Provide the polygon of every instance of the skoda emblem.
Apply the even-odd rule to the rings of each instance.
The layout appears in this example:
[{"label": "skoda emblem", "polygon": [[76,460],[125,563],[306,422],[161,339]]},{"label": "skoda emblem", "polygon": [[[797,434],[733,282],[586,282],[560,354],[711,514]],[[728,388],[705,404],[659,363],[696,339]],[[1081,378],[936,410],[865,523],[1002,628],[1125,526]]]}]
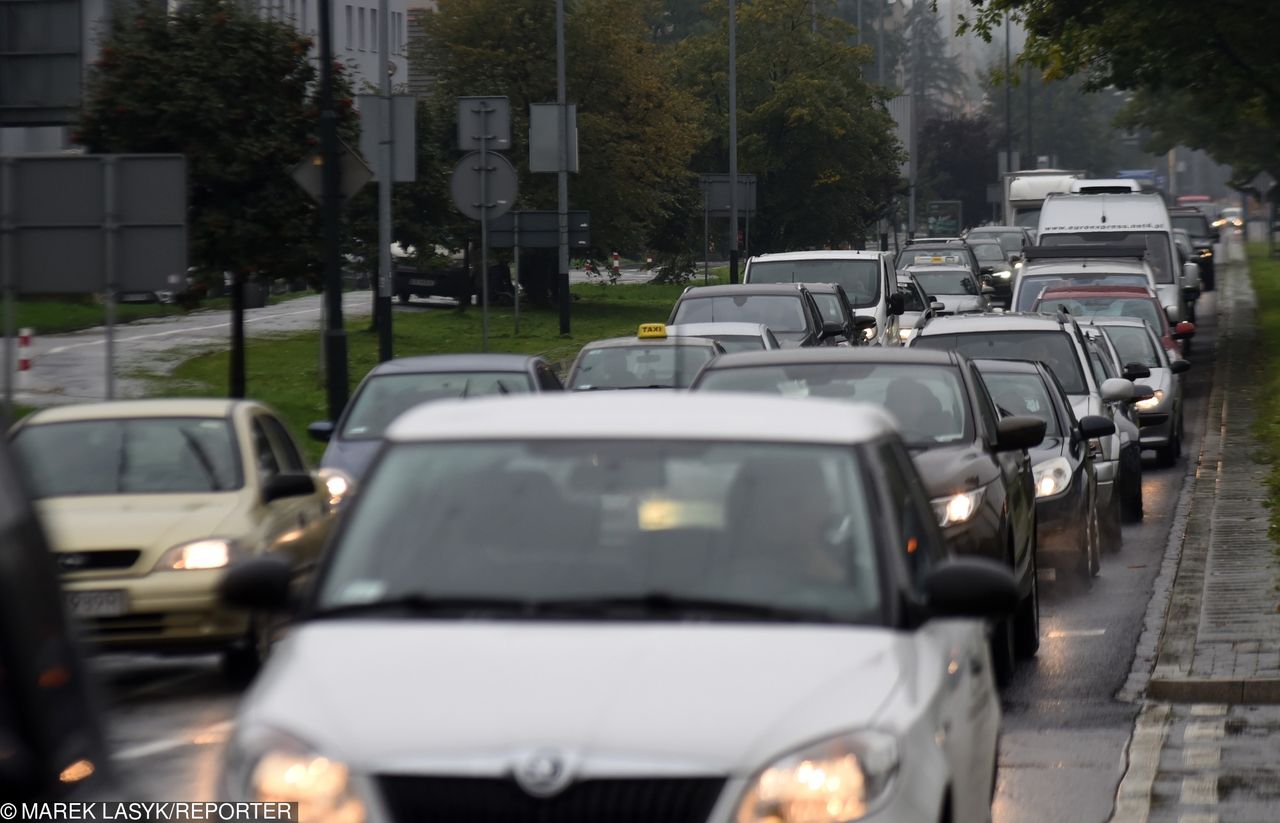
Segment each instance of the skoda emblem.
[{"label": "skoda emblem", "polygon": [[515,763],[513,774],[516,783],[528,794],[535,797],[550,797],[564,790],[570,782],[570,775],[563,758],[559,753],[547,750],[540,750]]}]

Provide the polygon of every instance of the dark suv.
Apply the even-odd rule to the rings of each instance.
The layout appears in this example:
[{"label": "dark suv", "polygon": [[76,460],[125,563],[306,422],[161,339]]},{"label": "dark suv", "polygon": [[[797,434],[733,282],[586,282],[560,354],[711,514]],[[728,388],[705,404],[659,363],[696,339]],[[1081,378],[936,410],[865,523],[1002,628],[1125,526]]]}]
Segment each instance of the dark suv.
[{"label": "dark suv", "polygon": [[783,348],[833,346],[846,336],[846,325],[835,321],[825,322],[822,312],[807,287],[801,284],[786,283],[782,284],[750,284],[689,287],[683,292],[675,305],[667,322],[673,324],[724,322],[742,322],[763,324],[769,327]]},{"label": "dark suv", "polygon": [[896,418],[902,437],[913,457],[948,545],[957,553],[984,556],[1009,564],[1018,582],[1021,606],[1010,620],[998,626],[992,644],[998,676],[1005,681],[1012,670],[1014,655],[1032,656],[1039,644],[1035,490],[1028,450],[1043,440],[1046,422],[1036,416],[1001,417],[972,363],[955,352],[870,348],[729,354],[707,364],[694,382],[693,391],[747,392],[868,402],[882,406]]},{"label": "dark suv", "polygon": [[1186,230],[1192,245],[1194,255],[1193,260],[1198,264],[1204,290],[1213,290],[1216,284],[1214,244],[1219,240],[1219,231],[1213,228],[1204,213],[1193,207],[1179,207],[1168,210],[1173,228]]}]

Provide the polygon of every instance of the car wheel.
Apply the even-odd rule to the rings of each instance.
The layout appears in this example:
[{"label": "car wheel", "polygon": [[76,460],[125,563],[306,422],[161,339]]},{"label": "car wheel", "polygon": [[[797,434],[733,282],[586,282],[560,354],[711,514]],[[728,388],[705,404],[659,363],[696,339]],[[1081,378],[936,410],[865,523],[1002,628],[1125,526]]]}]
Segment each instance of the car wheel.
[{"label": "car wheel", "polygon": [[1077,584],[1086,591],[1092,588],[1093,580],[1100,572],[1100,539],[1096,506],[1090,513],[1085,527],[1082,534],[1082,544],[1080,553],[1077,563]]},{"label": "car wheel", "polygon": [[1123,503],[1123,517],[1130,522],[1140,522],[1143,518],[1143,497],[1141,467],[1141,452],[1139,448],[1133,448],[1124,468],[1125,481]]},{"label": "car wheel", "polygon": [[1024,659],[1034,657],[1038,650],[1040,642],[1039,598],[1038,593],[1038,565],[1033,552],[1032,565],[1032,584],[1030,593],[1019,605],[1015,615],[1016,624],[1014,634],[1016,656]]},{"label": "car wheel", "polygon": [[1105,519],[1099,526],[1099,533],[1102,538],[1101,542],[1104,550],[1110,553],[1117,553],[1121,550],[1122,544],[1121,516],[1120,511],[1121,507],[1119,499],[1114,499],[1119,490],[1113,490],[1113,498],[1110,505],[1104,515]]},{"label": "car wheel", "polygon": [[254,615],[244,637],[224,651],[221,662],[222,671],[226,679],[234,685],[245,686],[254,678],[269,655],[274,639],[275,627],[269,619]]},{"label": "car wheel", "polygon": [[398,292],[397,297],[400,303],[404,304],[408,304],[410,302],[411,296],[409,292],[405,291],[400,291],[402,292]]},{"label": "car wheel", "polygon": [[1171,467],[1175,465],[1181,453],[1181,437],[1180,433],[1175,432],[1170,438],[1166,445],[1157,449],[1157,463],[1162,467]]},{"label": "car wheel", "polygon": [[991,648],[993,665],[997,687],[1002,688],[1008,686],[1011,681],[1015,667],[1014,618],[1011,616],[1001,620],[994,626],[991,637]]}]

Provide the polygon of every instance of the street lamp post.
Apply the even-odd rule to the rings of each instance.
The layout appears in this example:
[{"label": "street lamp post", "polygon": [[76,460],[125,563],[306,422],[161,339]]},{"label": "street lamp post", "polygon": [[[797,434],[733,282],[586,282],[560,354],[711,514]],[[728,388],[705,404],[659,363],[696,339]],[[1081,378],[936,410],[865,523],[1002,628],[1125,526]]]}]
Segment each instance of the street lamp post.
[{"label": "street lamp post", "polygon": [[558,114],[560,119],[559,136],[559,167],[557,175],[558,197],[558,271],[559,325],[560,335],[570,334],[569,254],[568,241],[569,236],[568,219],[568,182],[570,126],[566,82],[565,31],[564,0],[556,0],[555,14],[556,20],[556,58]]},{"label": "street lamp post", "polygon": [[348,384],[347,341],[343,320],[339,234],[341,187],[336,114],[333,93],[332,0],[319,0],[319,58],[320,64],[319,103],[320,114],[319,131],[322,162],[322,201],[326,320],[325,343],[328,411],[330,420],[337,421],[340,417],[347,400]]},{"label": "street lamp post", "polygon": [[739,250],[738,237],[738,171],[737,138],[736,65],[736,0],[728,0],[728,45],[729,67],[728,81],[729,109],[729,176],[730,198],[730,245],[729,280],[732,285],[738,283]]}]

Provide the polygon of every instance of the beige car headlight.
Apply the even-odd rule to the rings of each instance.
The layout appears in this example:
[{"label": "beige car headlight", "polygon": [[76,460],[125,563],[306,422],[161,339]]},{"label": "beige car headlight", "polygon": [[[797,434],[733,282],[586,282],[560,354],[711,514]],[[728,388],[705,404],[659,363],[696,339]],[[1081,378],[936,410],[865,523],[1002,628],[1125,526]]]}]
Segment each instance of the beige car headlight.
[{"label": "beige car headlight", "polygon": [[864,818],[887,797],[899,765],[898,745],[894,736],[874,731],[860,731],[822,742],[781,758],[760,772],[740,802],[736,816],[737,823],[844,823]]},{"label": "beige car headlight", "polygon": [[1164,391],[1157,388],[1154,392],[1152,397],[1136,402],[1135,407],[1140,411],[1150,411],[1156,409],[1163,402],[1165,395]]},{"label": "beige car headlight", "polygon": [[235,541],[226,539],[202,539],[175,546],[166,551],[153,569],[157,571],[180,570],[208,570],[226,567],[236,555]]},{"label": "beige car headlight", "polygon": [[355,482],[351,476],[342,470],[333,468],[324,468],[317,471],[317,477],[324,485],[327,496],[327,504],[330,510],[337,510],[343,501],[351,492],[354,488]]}]

